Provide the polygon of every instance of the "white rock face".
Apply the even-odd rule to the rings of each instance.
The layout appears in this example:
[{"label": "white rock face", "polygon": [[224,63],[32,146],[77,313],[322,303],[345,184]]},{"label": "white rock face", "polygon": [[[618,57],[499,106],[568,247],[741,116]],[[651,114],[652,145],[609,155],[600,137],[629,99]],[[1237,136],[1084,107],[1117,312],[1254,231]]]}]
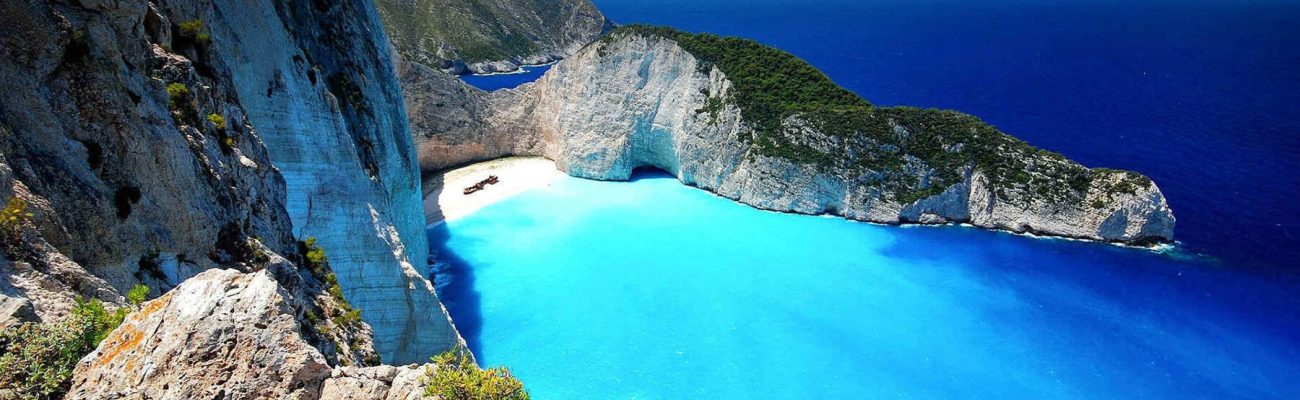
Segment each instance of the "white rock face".
[{"label": "white rock face", "polygon": [[420,381],[430,366],[329,367],[322,354],[302,338],[296,318],[298,303],[268,272],[242,273],[231,270],[209,270],[198,275],[157,299],[147,302],[77,365],[67,399],[149,398],[154,399],[418,399],[425,389]]},{"label": "white rock face", "polygon": [[191,279],[159,298],[146,303],[78,364],[67,399],[143,398],[166,399],[223,398],[245,399],[258,398],[314,398],[331,371],[322,354],[299,337],[292,302],[268,272],[243,274],[230,270],[209,270]]},{"label": "white rock face", "polygon": [[[438,158],[437,162],[421,164],[426,171],[506,155],[540,155],[554,160],[561,169],[576,177],[623,181],[638,167],[654,167],[676,175],[681,181],[762,209],[811,214],[831,213],[853,219],[883,223],[968,223],[987,228],[1128,243],[1145,243],[1171,240],[1174,218],[1157,186],[1133,173],[1097,171],[1086,197],[1065,202],[1042,201],[1032,193],[1007,192],[1022,202],[1001,201],[981,170],[968,171],[963,181],[946,188],[941,193],[901,205],[894,194],[879,188],[877,174],[822,167],[757,154],[743,139],[753,134],[736,106],[726,101],[716,114],[704,111],[710,97],[726,99],[733,85],[717,67],[699,68],[699,60],[669,39],[628,34],[611,41],[594,44],[558,64],[535,83],[491,93],[462,89],[463,83],[420,71],[403,72],[408,104],[440,104],[458,111],[451,117],[434,117],[428,107],[412,107],[411,114],[422,159]],[[785,122],[809,146],[824,151],[844,145],[793,117]],[[907,168],[916,180],[926,180],[929,167],[909,158]],[[463,123],[454,115],[487,116],[487,123]],[[1134,183],[1131,192],[1114,192],[1112,183],[1124,180]],[[435,131],[421,129],[430,126],[448,128]]]},{"label": "white rock face", "polygon": [[[213,3],[221,18],[209,23],[213,40],[230,60],[233,81],[253,124],[257,127],[274,163],[283,175],[288,189],[287,208],[297,238],[315,237],[327,253],[347,300],[362,310],[363,319],[374,328],[376,349],[389,364],[421,361],[462,342],[429,283],[418,271],[428,257],[417,162],[386,41],[370,1],[327,2],[327,11],[303,2],[247,1],[220,0]],[[341,35],[347,39],[332,40],[318,35]]]}]

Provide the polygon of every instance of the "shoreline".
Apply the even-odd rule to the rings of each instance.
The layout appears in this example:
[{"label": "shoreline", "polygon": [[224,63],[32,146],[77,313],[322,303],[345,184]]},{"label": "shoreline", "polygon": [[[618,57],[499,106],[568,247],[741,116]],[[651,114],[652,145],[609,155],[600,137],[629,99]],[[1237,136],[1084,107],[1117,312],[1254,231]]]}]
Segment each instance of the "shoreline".
[{"label": "shoreline", "polygon": [[[526,191],[550,186],[557,178],[569,176],[556,168],[554,161],[543,157],[506,157],[464,165],[425,177],[423,199],[427,226],[433,226],[451,220],[455,220]],[[685,185],[717,197],[761,211],[787,214],[833,218],[871,225],[906,229],[928,227],[952,227],[974,229],[987,232],[1005,234],[1038,240],[1054,240],[1092,243],[1171,256],[1179,253],[1180,247],[1177,242],[1149,244],[1145,245],[1039,233],[1030,231],[1021,232],[991,227],[983,227],[964,222],[931,223],[909,222],[898,222],[892,223],[853,219],[831,213],[813,214],[766,209],[732,199],[693,185]],[[464,195],[461,190],[486,178],[490,175],[497,175],[502,181],[471,195]]]},{"label": "shoreline", "polygon": [[[567,176],[556,168],[553,161],[540,157],[508,157],[470,164],[431,175],[423,179],[423,202],[426,221],[426,226],[433,226],[446,221],[459,219],[490,205],[494,204],[529,190],[550,186],[557,178]],[[470,195],[463,194],[462,190],[485,179],[491,175],[495,175],[500,179],[500,183],[488,185],[482,190]]]},{"label": "shoreline", "polygon": [[549,62],[540,64],[534,64],[518,65],[518,69],[508,72],[496,72],[484,74],[471,73],[456,75],[459,77],[486,77],[506,75],[514,75],[525,74],[531,72],[528,68],[533,68],[551,66],[559,62],[559,60]]}]

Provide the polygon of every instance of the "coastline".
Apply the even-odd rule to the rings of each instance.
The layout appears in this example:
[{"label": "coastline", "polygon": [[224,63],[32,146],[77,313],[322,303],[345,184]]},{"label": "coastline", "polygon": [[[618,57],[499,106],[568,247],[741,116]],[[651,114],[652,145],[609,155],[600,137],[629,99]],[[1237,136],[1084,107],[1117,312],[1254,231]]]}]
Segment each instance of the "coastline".
[{"label": "coastline", "polygon": [[[427,227],[449,220],[454,220],[463,217],[492,204],[502,201],[526,191],[551,185],[555,179],[566,175],[557,169],[553,161],[540,157],[506,157],[472,164],[444,171],[427,177],[423,179],[423,204]],[[468,195],[463,194],[462,190],[485,179],[491,175],[499,176],[499,183],[485,186],[484,190]]]},{"label": "coastline", "polygon": [[548,62],[539,64],[524,64],[518,65],[516,70],[505,72],[495,72],[483,74],[475,73],[472,72],[458,75],[460,77],[485,77],[507,75],[514,75],[525,74],[531,72],[530,68],[535,68],[551,66],[559,62],[558,60]]},{"label": "coastline", "polygon": [[[518,156],[494,159],[461,166],[427,176],[423,180],[423,201],[427,227],[451,220],[455,220],[529,190],[550,186],[557,178],[570,176],[555,167],[555,162],[544,157],[528,156]],[[1169,255],[1178,253],[1180,248],[1177,242],[1149,244],[1145,245],[1027,231],[1022,232],[994,227],[985,227],[963,222],[929,223],[915,222],[901,222],[891,223],[857,219],[829,213],[815,214],[769,209],[742,202],[693,185],[686,185],[718,197],[762,211],[789,214],[835,218],[872,225],[906,229],[922,227],[957,227],[1011,235],[1040,240],[1055,240],[1085,242]],[[462,190],[485,179],[492,174],[500,177],[500,183],[486,186],[485,190],[469,195],[463,195]]]}]

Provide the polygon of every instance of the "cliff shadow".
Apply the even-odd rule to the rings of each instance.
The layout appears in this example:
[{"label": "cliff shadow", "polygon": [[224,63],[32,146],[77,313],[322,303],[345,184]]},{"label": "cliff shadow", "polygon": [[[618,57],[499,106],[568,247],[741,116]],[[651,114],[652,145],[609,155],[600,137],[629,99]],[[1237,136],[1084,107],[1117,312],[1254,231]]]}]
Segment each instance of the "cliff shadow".
[{"label": "cliff shadow", "polygon": [[658,179],[668,179],[677,180],[677,177],[671,173],[661,168],[654,166],[641,166],[633,169],[628,180],[630,182],[634,182],[643,180]]},{"label": "cliff shadow", "polygon": [[447,246],[452,234],[446,223],[440,223],[427,227],[430,253],[429,278],[435,285],[439,298],[451,317],[457,329],[477,359],[483,359],[480,336],[483,323],[481,304],[481,295],[475,285],[475,275],[472,266]]}]

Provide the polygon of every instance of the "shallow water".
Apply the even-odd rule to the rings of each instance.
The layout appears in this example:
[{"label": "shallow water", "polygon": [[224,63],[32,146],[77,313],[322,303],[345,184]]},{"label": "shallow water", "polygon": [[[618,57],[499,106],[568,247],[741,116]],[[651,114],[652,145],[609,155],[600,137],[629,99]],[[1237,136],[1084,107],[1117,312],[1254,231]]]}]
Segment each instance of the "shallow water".
[{"label": "shallow water", "polygon": [[440,295],[482,364],[508,364],[538,399],[601,398],[1252,398],[1300,398],[1300,345],[1296,282],[1291,277],[1259,274],[1142,251],[1082,242],[1036,239],[959,227],[884,227],[830,218],[763,212],[687,187],[663,175],[641,175],[634,182],[612,183],[563,178],[550,188],[534,190],[431,229],[432,247],[443,261],[436,275]]}]

